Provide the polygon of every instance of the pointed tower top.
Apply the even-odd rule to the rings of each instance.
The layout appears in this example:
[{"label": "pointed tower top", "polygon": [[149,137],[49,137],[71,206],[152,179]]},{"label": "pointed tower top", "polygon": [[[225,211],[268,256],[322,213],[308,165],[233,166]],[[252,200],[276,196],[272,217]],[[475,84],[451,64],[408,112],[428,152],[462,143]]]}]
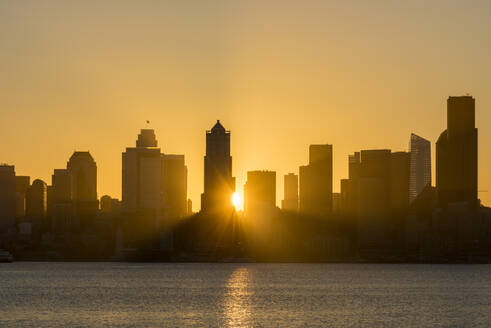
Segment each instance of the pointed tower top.
[{"label": "pointed tower top", "polygon": [[225,133],[226,131],[225,129],[220,122],[220,120],[217,120],[217,122],[213,127],[211,130],[212,133]]}]

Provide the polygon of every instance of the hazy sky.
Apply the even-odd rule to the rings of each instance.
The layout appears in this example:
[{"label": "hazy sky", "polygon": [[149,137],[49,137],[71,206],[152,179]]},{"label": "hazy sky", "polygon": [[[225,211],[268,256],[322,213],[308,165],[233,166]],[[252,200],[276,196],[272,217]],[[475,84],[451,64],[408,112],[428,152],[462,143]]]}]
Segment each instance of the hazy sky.
[{"label": "hazy sky", "polygon": [[188,168],[188,188],[195,210],[199,209],[199,196],[203,189],[203,159],[205,148],[205,132],[219,119],[232,133],[233,172],[237,179],[237,189],[242,193],[247,170],[274,169],[277,173],[277,203],[283,198],[283,175],[289,172],[298,173],[298,167],[308,162],[308,145],[314,143],[332,143],[334,151],[334,190],[339,191],[339,179],[347,177],[347,155],[360,149],[379,148],[407,150],[411,131],[430,140],[434,159],[434,143],[446,125],[446,97],[471,93],[476,99],[476,117],[479,130],[479,190],[490,190],[479,194],[485,204],[491,204],[491,130],[486,128],[491,119],[491,1],[156,1],[0,1],[0,161],[16,165],[16,174],[40,178],[50,183],[53,168],[64,168],[73,150],[90,150],[98,165],[98,196],[106,194],[119,198],[121,194],[121,154],[127,146],[133,147],[138,133],[148,118],[164,152],[185,154]]}]

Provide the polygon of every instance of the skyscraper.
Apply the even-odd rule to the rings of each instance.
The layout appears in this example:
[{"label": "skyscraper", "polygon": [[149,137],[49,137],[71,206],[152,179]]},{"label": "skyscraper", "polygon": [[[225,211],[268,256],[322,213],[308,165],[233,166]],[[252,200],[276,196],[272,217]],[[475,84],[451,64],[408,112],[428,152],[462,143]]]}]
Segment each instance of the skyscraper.
[{"label": "skyscraper", "polygon": [[71,195],[71,177],[67,169],[55,169],[52,178],[52,184],[51,199],[53,208],[51,213],[52,219],[52,227],[56,233],[64,233],[69,229],[73,218],[73,207]]},{"label": "skyscraper", "polygon": [[378,248],[386,245],[388,239],[387,232],[387,224],[390,216],[391,162],[391,151],[387,149],[379,149],[375,150],[362,150],[360,155],[359,174],[357,185],[357,218],[358,240],[359,247],[364,248]]},{"label": "skyscraper", "polygon": [[158,213],[162,208],[163,204],[162,167],[162,158],[160,148],[157,148],[157,141],[153,129],[142,129],[136,142],[136,147],[128,147],[122,155],[122,210],[125,212],[135,212],[141,210],[151,210]]},{"label": "skyscraper", "polygon": [[393,211],[393,215],[404,213],[402,211],[408,208],[409,204],[409,194],[410,172],[410,153],[400,151],[402,152],[392,152],[391,155],[390,182],[390,204]]},{"label": "skyscraper", "polygon": [[15,177],[16,183],[16,216],[17,218],[21,218],[25,216],[26,212],[26,193],[30,185],[30,177],[28,176],[17,176]]},{"label": "skyscraper", "polygon": [[45,224],[45,219],[47,215],[47,186],[45,182],[39,179],[35,179],[29,188],[26,193],[26,216],[31,222],[35,222],[41,225]]},{"label": "skyscraper", "polygon": [[464,202],[471,204],[475,204],[477,200],[478,174],[478,150],[477,146],[478,140],[478,132],[475,126],[475,99],[471,96],[461,96],[459,97],[449,97],[447,101],[447,129],[440,136],[436,144],[436,182],[438,202],[441,207],[447,207],[449,203]]},{"label": "skyscraper", "polygon": [[133,213],[141,211],[151,212],[156,215],[161,215],[165,214],[172,217],[179,217],[184,216],[187,212],[187,170],[184,155],[162,154],[153,129],[142,129],[136,142],[136,147],[128,147],[122,155],[122,210],[127,213]]},{"label": "skyscraper", "polygon": [[97,186],[97,167],[95,161],[88,151],[75,151],[70,158],[67,164],[67,169],[69,173],[71,181],[70,184],[71,191],[70,193],[76,215],[94,215],[98,209]]},{"label": "skyscraper", "polygon": [[426,186],[431,185],[431,145],[429,141],[413,133],[412,133],[410,137],[409,150],[410,148],[410,176],[409,199],[411,203],[416,197]]},{"label": "skyscraper", "polygon": [[247,174],[247,180],[244,186],[244,208],[246,215],[248,215],[277,207],[276,206],[276,172],[272,171],[249,171]]},{"label": "skyscraper", "polygon": [[284,176],[284,198],[282,202],[282,209],[289,211],[298,211],[298,175],[291,173]]},{"label": "skyscraper", "polygon": [[170,212],[169,214],[174,217],[184,217],[187,213],[187,168],[185,164],[185,160],[184,155],[162,155],[163,177],[163,193],[165,208],[165,210]]},{"label": "skyscraper", "polygon": [[16,191],[15,170],[14,166],[10,166],[3,163],[0,167],[0,234],[14,231],[15,226],[16,198]]},{"label": "skyscraper", "polygon": [[333,160],[332,153],[332,145],[326,144],[324,145],[310,145],[309,150],[309,165],[301,166],[299,171],[299,197],[300,199],[299,210],[305,213],[317,215],[323,215],[332,212],[332,182],[333,171],[332,164]]},{"label": "skyscraper", "polygon": [[201,201],[203,211],[233,211],[233,206],[231,201],[232,195],[235,191],[235,179],[232,175],[232,158],[230,155],[230,131],[226,131],[218,120],[211,130],[206,132],[206,154],[204,158],[204,190]]}]

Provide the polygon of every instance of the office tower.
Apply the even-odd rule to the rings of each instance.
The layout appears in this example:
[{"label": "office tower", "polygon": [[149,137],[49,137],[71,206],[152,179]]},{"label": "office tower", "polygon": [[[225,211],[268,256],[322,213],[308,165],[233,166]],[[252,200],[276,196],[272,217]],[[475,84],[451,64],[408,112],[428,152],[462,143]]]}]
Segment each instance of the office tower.
[{"label": "office tower", "polygon": [[7,233],[15,231],[16,198],[16,189],[15,170],[14,166],[10,166],[3,163],[0,167],[0,233]]},{"label": "office tower", "polygon": [[330,213],[332,209],[332,163],[333,159],[332,154],[332,145],[327,144],[323,145],[311,145],[309,148],[309,165],[300,167],[299,184],[299,195],[300,201],[299,208],[301,212],[316,215],[324,215]]},{"label": "office tower", "polygon": [[477,203],[478,171],[478,150],[477,146],[478,140],[478,132],[475,126],[475,99],[471,96],[463,96],[459,97],[449,97],[447,101],[447,129],[441,133],[436,144],[436,182],[438,202],[441,207],[447,207],[449,203],[466,202],[472,206]]},{"label": "office tower", "polygon": [[35,179],[29,188],[26,193],[26,216],[31,222],[35,222],[41,224],[45,224],[45,219],[47,215],[47,186],[45,182],[39,179]]},{"label": "office tower", "polygon": [[275,208],[276,204],[276,172],[272,171],[249,171],[247,174],[247,180],[244,186],[244,208],[246,215],[248,215],[270,209]]},{"label": "office tower", "polygon": [[164,207],[171,217],[184,217],[187,213],[187,169],[185,162],[184,155],[166,155],[162,155],[163,177],[163,187]]},{"label": "office tower", "polygon": [[232,175],[232,158],[230,155],[230,131],[226,131],[219,120],[210,131],[206,131],[206,154],[204,158],[204,192],[201,199],[202,211],[208,211],[229,212],[233,211],[232,196],[235,191],[235,179]]},{"label": "office tower", "polygon": [[70,229],[72,222],[73,214],[73,210],[71,194],[72,189],[71,184],[71,177],[67,169],[55,169],[52,178],[52,216],[52,227],[56,233],[63,233]]},{"label": "office tower", "polygon": [[358,215],[358,184],[360,168],[360,152],[356,152],[352,155],[349,155],[348,160],[349,175],[349,179],[342,179],[341,182],[340,189],[341,193],[340,198],[340,210],[342,214],[354,217]]},{"label": "office tower", "polygon": [[289,211],[298,211],[298,175],[291,173],[284,176],[284,199],[282,202],[282,209]]},{"label": "office tower", "polygon": [[17,176],[15,177],[16,187],[16,218],[23,218],[26,214],[26,193],[30,185],[30,177],[28,176]]},{"label": "office tower", "polygon": [[391,152],[390,185],[390,202],[392,210],[399,211],[407,209],[409,205],[409,194],[410,172],[410,153],[406,152]]},{"label": "office tower", "polygon": [[128,147],[122,155],[122,210],[125,212],[136,212],[142,210],[149,210],[159,214],[163,206],[162,165],[162,158],[160,148],[157,148],[157,142],[154,131],[150,129],[142,129],[136,142],[136,147]]},{"label": "office tower", "polygon": [[364,248],[378,248],[385,244],[387,240],[387,222],[390,216],[390,202],[391,198],[390,193],[391,186],[390,182],[391,172],[391,150],[381,149],[383,150],[362,150],[360,154],[359,175],[357,188],[358,190],[357,217],[358,239],[359,247]]},{"label": "office tower", "polygon": [[409,146],[410,152],[410,178],[409,199],[411,203],[426,186],[431,185],[431,145],[429,141],[413,133],[410,135],[410,142]]},{"label": "office tower", "polygon": [[67,169],[71,179],[70,185],[71,189],[71,199],[73,203],[76,216],[85,215],[95,215],[98,208],[97,187],[97,167],[95,161],[88,151],[75,151],[70,158],[67,164]]}]

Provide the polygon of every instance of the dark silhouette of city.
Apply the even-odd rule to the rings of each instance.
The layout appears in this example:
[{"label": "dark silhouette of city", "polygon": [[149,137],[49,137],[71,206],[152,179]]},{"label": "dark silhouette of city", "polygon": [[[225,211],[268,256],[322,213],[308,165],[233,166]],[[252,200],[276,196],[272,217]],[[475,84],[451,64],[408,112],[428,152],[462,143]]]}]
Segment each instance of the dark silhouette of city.
[{"label": "dark silhouette of city", "polygon": [[[219,120],[206,134],[206,149],[204,159],[204,183],[200,212],[192,212],[193,205],[187,194],[187,169],[184,155],[163,153],[159,147],[155,130],[142,128],[134,146],[122,153],[122,199],[97,195],[97,163],[89,151],[75,151],[70,157],[65,168],[54,169],[50,182],[18,175],[13,165],[0,164],[0,248],[12,253],[15,259],[34,260],[192,261],[276,261],[299,262],[303,261],[384,262],[487,262],[491,257],[491,208],[483,206],[478,198],[478,135],[475,126],[475,99],[471,96],[448,97],[447,106],[447,128],[436,141],[436,186],[431,185],[431,142],[415,134],[409,136],[410,146],[408,151],[393,151],[389,149],[365,149],[357,151],[348,157],[349,176],[340,181],[340,193],[333,193],[333,144],[309,145],[309,163],[299,167],[297,172],[278,177],[275,171],[265,170],[248,171],[244,190],[244,211],[238,211],[235,179],[232,172],[231,135]],[[284,197],[281,208],[277,207],[276,178],[284,178]]]}]

